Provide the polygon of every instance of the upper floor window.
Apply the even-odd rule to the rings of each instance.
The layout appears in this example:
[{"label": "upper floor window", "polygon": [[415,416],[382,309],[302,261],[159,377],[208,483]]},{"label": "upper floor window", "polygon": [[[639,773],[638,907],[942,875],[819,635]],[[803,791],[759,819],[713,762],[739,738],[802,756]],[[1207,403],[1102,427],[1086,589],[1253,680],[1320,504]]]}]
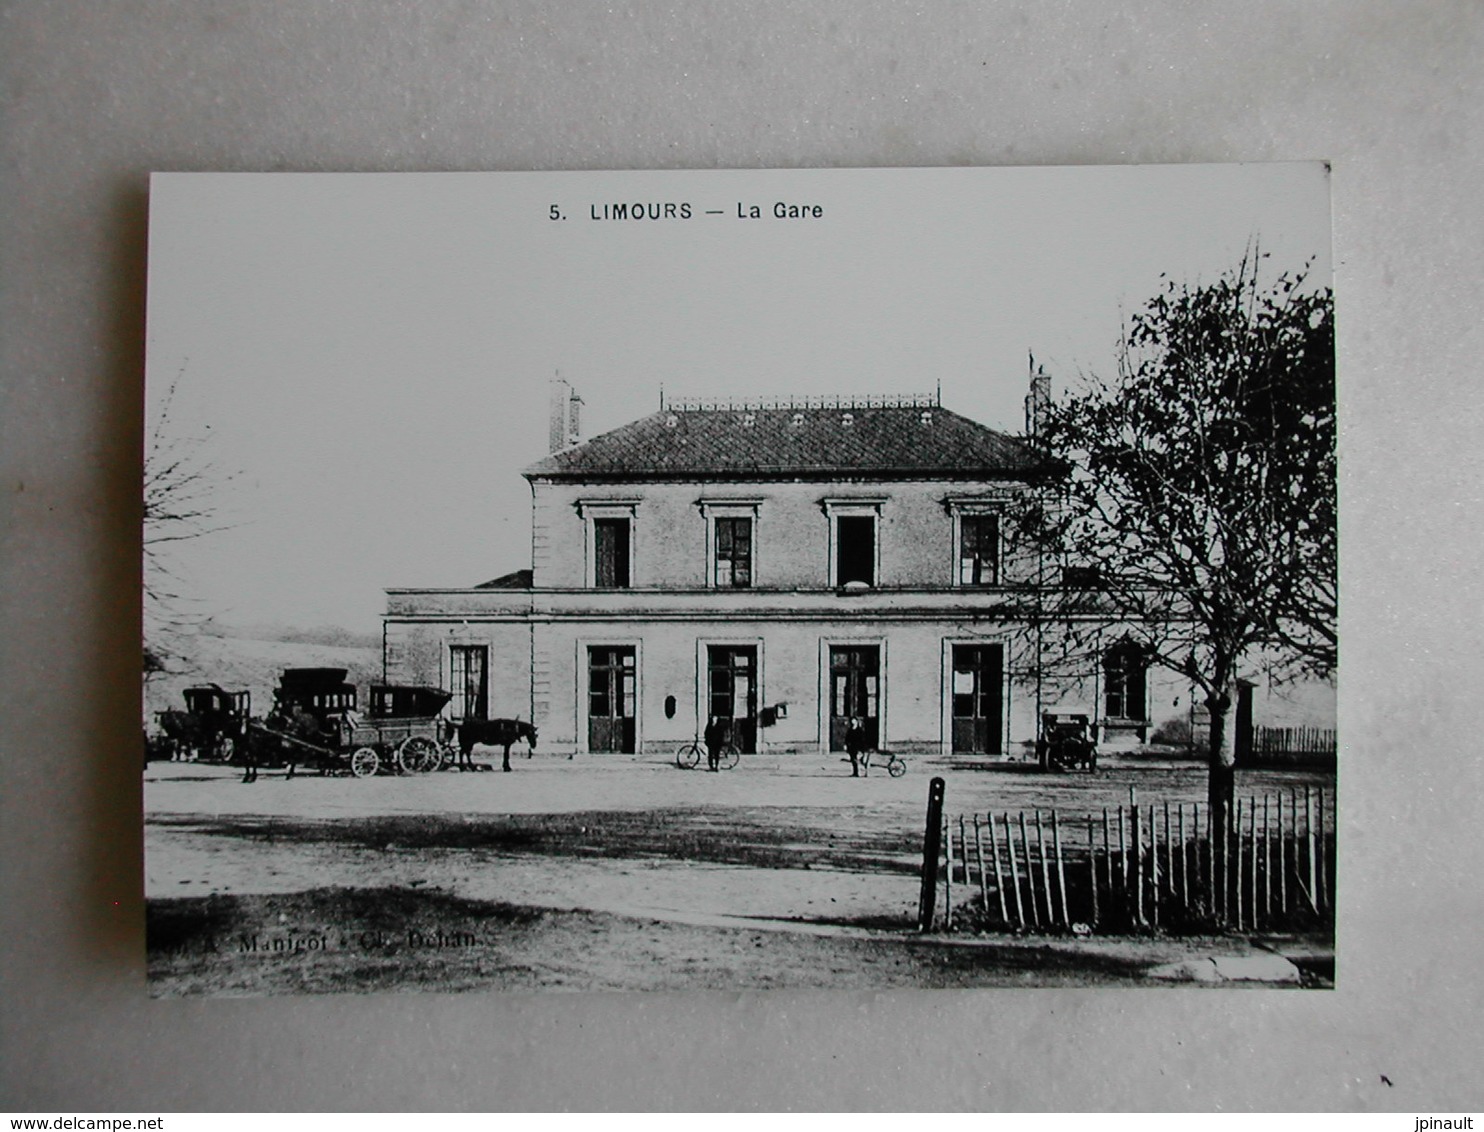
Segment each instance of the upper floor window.
[{"label": "upper floor window", "polygon": [[633,531],[636,502],[628,500],[582,500],[576,506],[587,527],[587,541],[585,579],[588,586],[596,588],[630,588],[633,577],[634,545]]},{"label": "upper floor window", "polygon": [[1123,640],[1108,648],[1104,654],[1103,661],[1105,692],[1105,716],[1110,719],[1131,720],[1143,720],[1147,718],[1146,676],[1147,658],[1143,649],[1133,641]]},{"label": "upper floor window", "polygon": [[626,518],[605,518],[594,520],[594,585],[599,588],[628,588],[630,584],[630,520]]},{"label": "upper floor window", "polygon": [[757,584],[757,536],[760,499],[728,497],[699,500],[698,504],[706,523],[706,585],[717,588],[749,588]]},{"label": "upper floor window", "polygon": [[836,541],[837,545],[835,585],[843,587],[853,582],[875,585],[875,565],[876,521],[874,516],[841,515],[836,518]]},{"label": "upper floor window", "polygon": [[752,548],[753,544],[752,519],[740,517],[717,517],[715,521],[715,549],[714,570],[715,586],[722,588],[746,588],[752,586]]},{"label": "upper floor window", "polygon": [[959,518],[959,552],[958,583],[964,586],[990,586],[999,582],[999,516],[992,514],[966,514]]},{"label": "upper floor window", "polygon": [[952,584],[962,587],[991,587],[1003,584],[1004,560],[1004,547],[1002,535],[1002,513],[1009,497],[1006,491],[989,490],[958,496],[950,495],[942,501],[952,520],[952,543],[953,551]]},{"label": "upper floor window", "polygon": [[830,522],[830,538],[829,579],[832,586],[839,588],[855,585],[874,586],[879,584],[880,553],[878,527],[882,499],[824,499],[823,505]]}]

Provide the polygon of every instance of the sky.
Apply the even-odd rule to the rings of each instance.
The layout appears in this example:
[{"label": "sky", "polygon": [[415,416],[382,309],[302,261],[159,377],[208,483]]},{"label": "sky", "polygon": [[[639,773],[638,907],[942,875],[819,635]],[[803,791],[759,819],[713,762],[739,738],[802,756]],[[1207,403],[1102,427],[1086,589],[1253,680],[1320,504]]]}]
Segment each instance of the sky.
[{"label": "sky", "polygon": [[[164,561],[197,612],[227,623],[376,630],[388,587],[466,587],[530,565],[530,490],[520,471],[546,454],[549,383],[559,373],[584,398],[583,434],[591,437],[658,409],[662,389],[669,398],[935,393],[946,407],[997,429],[1021,431],[1030,352],[1052,375],[1054,389],[1111,375],[1121,324],[1169,279],[1193,285],[1216,278],[1256,242],[1267,255],[1267,278],[1306,267],[1317,284],[1331,281],[1328,171],[1319,163],[1246,165],[496,174],[155,174],[151,191],[146,432],[190,451],[212,478],[213,532],[171,545]],[[689,205],[690,219],[601,220],[605,204]],[[822,215],[775,219],[777,203],[820,207]]]}]

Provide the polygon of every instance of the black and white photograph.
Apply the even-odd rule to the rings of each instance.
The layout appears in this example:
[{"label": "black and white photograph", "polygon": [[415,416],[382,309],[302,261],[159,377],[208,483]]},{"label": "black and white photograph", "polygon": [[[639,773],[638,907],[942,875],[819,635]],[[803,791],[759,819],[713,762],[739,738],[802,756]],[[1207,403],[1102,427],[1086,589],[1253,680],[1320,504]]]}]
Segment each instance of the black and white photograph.
[{"label": "black and white photograph", "polygon": [[1328,165],[1301,164],[488,174],[156,173],[150,184],[144,480],[143,786],[148,987],[156,998],[354,993],[1038,987],[1328,990],[1336,985],[1337,850],[1346,829],[1337,715],[1336,388]]}]

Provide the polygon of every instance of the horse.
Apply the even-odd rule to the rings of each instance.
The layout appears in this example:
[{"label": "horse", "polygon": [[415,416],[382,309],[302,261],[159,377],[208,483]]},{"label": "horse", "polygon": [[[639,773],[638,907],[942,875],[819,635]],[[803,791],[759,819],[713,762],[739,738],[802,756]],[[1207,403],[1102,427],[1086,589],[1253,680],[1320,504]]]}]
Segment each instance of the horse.
[{"label": "horse", "polygon": [[157,713],[156,717],[170,749],[172,761],[194,761],[199,757],[200,743],[200,728],[196,717],[188,712],[176,710],[166,710]]},{"label": "horse", "polygon": [[468,719],[458,724],[456,733],[459,750],[457,764],[461,770],[474,768],[471,755],[474,745],[503,746],[502,771],[510,772],[510,748],[516,742],[523,739],[528,745],[528,759],[537,743],[537,729],[533,724],[517,719],[474,720]]},{"label": "horse", "polygon": [[[252,736],[239,748],[243,751],[245,769],[244,782],[256,782],[265,749],[270,754],[282,756],[286,764],[285,779],[293,779],[302,756],[299,744],[291,740],[297,739],[316,747],[324,747],[332,744],[333,736],[314,715],[299,708],[293,708],[288,711],[276,710],[264,720],[264,732],[260,732],[256,742]],[[262,749],[257,746],[260,742],[268,745]]]},{"label": "horse", "polygon": [[225,762],[232,761],[246,734],[245,719],[219,714],[200,714],[172,709],[157,713],[157,718],[172,759],[178,761],[194,761],[209,760]]}]

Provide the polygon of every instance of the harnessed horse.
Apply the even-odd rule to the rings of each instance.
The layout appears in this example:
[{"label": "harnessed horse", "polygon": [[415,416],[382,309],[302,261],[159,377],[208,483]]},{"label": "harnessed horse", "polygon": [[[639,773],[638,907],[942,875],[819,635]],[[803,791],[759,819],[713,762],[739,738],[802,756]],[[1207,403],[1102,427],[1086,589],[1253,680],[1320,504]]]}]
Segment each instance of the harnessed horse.
[{"label": "harnessed horse", "polygon": [[[457,726],[456,734],[459,751],[457,764],[461,770],[474,768],[471,755],[473,747],[477,745],[499,746],[503,748],[502,767],[503,772],[510,772],[510,749],[516,741],[524,740],[528,745],[528,759],[536,744],[538,731],[533,724],[517,719],[474,720],[466,719]],[[448,724],[450,731],[454,725]]]}]

